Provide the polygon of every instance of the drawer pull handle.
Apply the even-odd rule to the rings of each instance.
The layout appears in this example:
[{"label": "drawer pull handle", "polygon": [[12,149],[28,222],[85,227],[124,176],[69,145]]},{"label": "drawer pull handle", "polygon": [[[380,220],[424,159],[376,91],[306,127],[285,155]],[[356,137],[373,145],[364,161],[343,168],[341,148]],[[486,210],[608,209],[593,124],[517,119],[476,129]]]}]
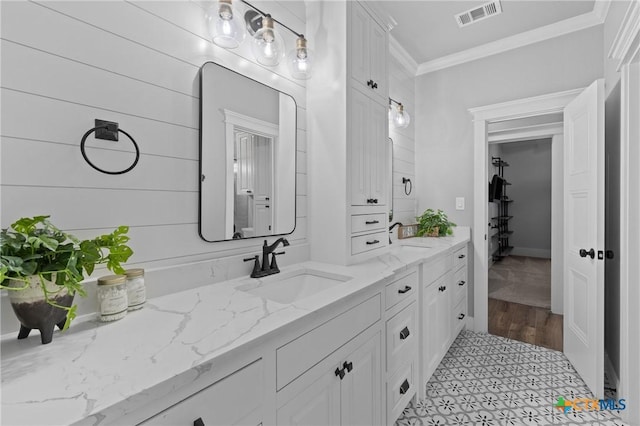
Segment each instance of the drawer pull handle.
[{"label": "drawer pull handle", "polygon": [[441,292],[444,292],[446,290],[446,286],[442,286],[437,289]]},{"label": "drawer pull handle", "polygon": [[405,340],[410,335],[410,331],[409,331],[408,327],[405,327],[400,333],[400,338],[401,340]]},{"label": "drawer pull handle", "polygon": [[377,220],[374,220],[370,221],[366,221],[365,224],[368,225],[374,224],[378,224],[380,222]]},{"label": "drawer pull handle", "polygon": [[400,394],[402,395],[406,394],[410,387],[410,385],[407,379],[406,378],[400,387]]},{"label": "drawer pull handle", "polygon": [[205,424],[201,417],[200,417],[193,422],[193,426],[205,426]]},{"label": "drawer pull handle", "polygon": [[346,362],[346,360],[343,364],[343,369],[346,369],[347,373],[351,372],[353,368],[353,363],[351,362]]},{"label": "drawer pull handle", "polygon": [[335,375],[339,377],[341,381],[345,376],[346,374],[344,370],[345,369],[336,368],[335,373]]},{"label": "drawer pull handle", "polygon": [[404,294],[411,290],[413,288],[410,286],[405,286],[404,289],[398,290],[399,295],[400,294]]},{"label": "drawer pull handle", "polygon": [[375,240],[371,241],[367,241],[366,244],[369,245],[374,245],[380,243],[380,241],[378,240]]},{"label": "drawer pull handle", "polygon": [[460,259],[462,259],[466,257],[464,254],[461,254],[457,257]]},{"label": "drawer pull handle", "polygon": [[466,282],[465,280],[460,280],[462,281],[459,281],[458,285],[460,286],[464,286]]},{"label": "drawer pull handle", "polygon": [[466,314],[462,313],[458,316],[459,321],[460,320],[464,319],[465,315]]}]

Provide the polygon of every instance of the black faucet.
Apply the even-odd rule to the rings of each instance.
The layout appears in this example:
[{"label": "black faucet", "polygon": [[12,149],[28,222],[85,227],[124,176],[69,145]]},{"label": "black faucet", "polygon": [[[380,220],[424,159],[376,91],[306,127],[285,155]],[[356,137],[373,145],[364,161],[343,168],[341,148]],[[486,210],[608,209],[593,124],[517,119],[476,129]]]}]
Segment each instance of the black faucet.
[{"label": "black faucet", "polygon": [[[253,278],[258,278],[278,273],[280,272],[276,260],[276,255],[284,254],[284,252],[275,253],[276,249],[281,242],[283,246],[289,246],[288,240],[284,238],[278,238],[272,245],[268,245],[265,239],[262,248],[262,265],[260,265],[259,255],[249,258],[243,260],[246,261],[254,261],[254,267],[250,276]],[[273,255],[270,262],[269,260],[269,254]]]},{"label": "black faucet", "polygon": [[[389,226],[389,233],[390,231],[390,234],[394,227],[398,226],[402,226],[404,225],[400,222],[396,222]],[[392,244],[391,238],[389,235],[389,244]]]}]

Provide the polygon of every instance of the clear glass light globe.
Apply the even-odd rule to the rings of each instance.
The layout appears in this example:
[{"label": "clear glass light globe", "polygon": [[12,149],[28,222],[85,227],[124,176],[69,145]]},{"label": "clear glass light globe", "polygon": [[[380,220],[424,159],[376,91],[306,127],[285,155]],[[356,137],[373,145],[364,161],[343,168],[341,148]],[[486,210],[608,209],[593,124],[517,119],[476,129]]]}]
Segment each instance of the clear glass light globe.
[{"label": "clear glass light globe", "polygon": [[218,46],[229,49],[237,48],[241,44],[244,39],[246,34],[243,21],[236,9],[232,5],[231,0],[222,0],[217,2],[208,12],[208,30],[212,40]]},{"label": "clear glass light globe", "polygon": [[284,41],[281,36],[273,27],[273,22],[270,17],[266,16],[263,19],[263,27],[255,33],[252,44],[251,44],[253,53],[258,63],[268,66],[274,66],[278,65],[285,55],[285,46]]},{"label": "clear glass light globe", "polygon": [[313,69],[313,51],[312,51],[306,47],[306,39],[302,37],[297,40],[296,47],[287,55],[287,66],[292,77],[298,79],[307,79],[311,77]]},{"label": "clear glass light globe", "polygon": [[411,119],[409,114],[405,111],[397,111],[394,118],[394,125],[399,128],[406,128],[409,126]]}]

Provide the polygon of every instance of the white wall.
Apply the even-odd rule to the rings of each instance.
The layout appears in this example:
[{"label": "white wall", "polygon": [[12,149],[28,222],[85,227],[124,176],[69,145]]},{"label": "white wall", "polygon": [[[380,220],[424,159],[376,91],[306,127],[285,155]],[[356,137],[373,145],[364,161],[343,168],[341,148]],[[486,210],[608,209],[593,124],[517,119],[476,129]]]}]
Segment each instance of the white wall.
[{"label": "white wall", "polygon": [[[406,129],[396,128],[390,123],[389,128],[389,134],[393,141],[393,203],[394,213],[393,222],[400,222],[406,224],[415,223],[416,211],[416,203],[415,152],[415,76],[402,65],[394,56],[390,54],[389,63],[389,96],[393,99],[402,103],[405,109],[410,115],[412,120]],[[413,188],[408,196],[405,192],[405,186],[402,182],[403,177],[411,179]],[[406,191],[410,189],[409,184]]]},{"label": "white wall", "polygon": [[[82,238],[92,237],[121,225],[130,225],[131,246],[135,253],[128,265],[147,268],[147,288],[152,296],[250,273],[251,266],[240,259],[248,253],[257,254],[262,239],[208,244],[198,237],[199,68],[204,62],[212,60],[293,96],[298,106],[297,227],[289,239],[294,247],[278,260],[284,265],[308,258],[306,219],[306,92],[304,83],[290,78],[283,63],[274,70],[255,64],[247,42],[234,52],[221,49],[210,43],[205,26],[205,2],[186,1],[130,2],[115,1],[33,2],[2,2],[2,90],[1,227],[6,227],[19,217],[50,213],[54,224]],[[95,118],[115,121],[136,139],[142,152],[138,167],[123,176],[108,176],[91,169],[80,156],[80,137],[93,126]],[[121,167],[133,159],[125,137],[117,144],[90,140],[90,158],[104,167]],[[305,5],[301,2],[255,2],[258,7],[300,32],[305,31]],[[3,296],[2,333],[15,329],[17,323]],[[80,306],[80,312],[92,312],[95,304],[91,294]],[[292,48],[294,39],[290,33],[283,33],[288,48]],[[93,275],[104,275],[104,268]],[[230,260],[215,260],[230,256]]]},{"label": "white wall", "polygon": [[504,168],[504,176],[512,185],[506,187],[507,194],[514,202],[509,204],[509,214],[514,217],[509,224],[510,229],[514,231],[509,242],[514,249],[512,254],[517,255],[551,258],[551,172],[552,166],[551,139],[542,140],[515,142],[501,144],[503,160],[510,165]]},{"label": "white wall", "polygon": [[[577,88],[586,86],[604,74],[602,55],[603,45],[602,26],[588,29],[453,67],[420,76],[416,78],[416,164],[421,164],[416,169],[418,212],[429,207],[444,209],[453,221],[461,225],[473,226],[473,125],[467,109],[491,104]],[[466,210],[455,211],[455,199],[458,195],[466,198]],[[471,296],[469,310],[473,316],[473,301]]]}]

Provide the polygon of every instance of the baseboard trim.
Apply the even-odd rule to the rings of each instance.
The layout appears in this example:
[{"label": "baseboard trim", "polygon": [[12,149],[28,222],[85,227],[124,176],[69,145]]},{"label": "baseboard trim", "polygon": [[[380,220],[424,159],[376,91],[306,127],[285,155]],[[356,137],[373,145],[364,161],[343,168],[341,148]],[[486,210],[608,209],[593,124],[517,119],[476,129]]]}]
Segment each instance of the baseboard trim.
[{"label": "baseboard trim", "polygon": [[551,249],[542,249],[522,247],[514,247],[511,253],[512,255],[521,256],[551,259]]}]

